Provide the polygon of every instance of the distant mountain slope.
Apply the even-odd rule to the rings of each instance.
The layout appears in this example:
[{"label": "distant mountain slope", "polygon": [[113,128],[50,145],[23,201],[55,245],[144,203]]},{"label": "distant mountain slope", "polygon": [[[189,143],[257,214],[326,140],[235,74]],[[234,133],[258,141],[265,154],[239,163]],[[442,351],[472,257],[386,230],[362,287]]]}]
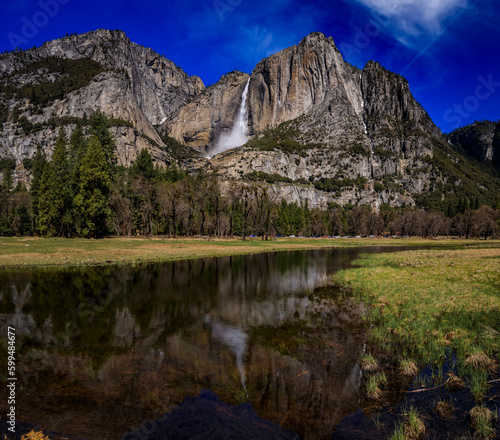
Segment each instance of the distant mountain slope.
[{"label": "distant mountain slope", "polygon": [[448,136],[449,140],[458,150],[475,159],[482,162],[490,163],[500,169],[500,121],[496,122],[490,121],[479,121],[460,128],[452,132]]}]

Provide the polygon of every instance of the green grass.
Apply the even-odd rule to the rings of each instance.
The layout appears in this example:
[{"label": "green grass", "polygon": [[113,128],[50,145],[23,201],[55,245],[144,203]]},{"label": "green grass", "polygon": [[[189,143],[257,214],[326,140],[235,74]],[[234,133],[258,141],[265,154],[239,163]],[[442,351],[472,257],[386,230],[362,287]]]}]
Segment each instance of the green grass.
[{"label": "green grass", "polygon": [[379,400],[383,397],[383,393],[381,389],[380,390],[381,385],[387,385],[387,380],[386,376],[384,372],[380,372],[370,376],[366,383],[366,390],[367,398],[371,400]]},{"label": "green grass", "polygon": [[404,433],[404,427],[402,424],[398,424],[400,425],[397,425],[393,434],[390,438],[390,440],[407,440]]},{"label": "green grass", "polygon": [[409,409],[403,409],[403,413],[404,421],[396,426],[395,430],[391,436],[390,440],[418,440],[424,437],[426,433],[426,429],[424,424],[417,411],[413,406],[410,406]]},{"label": "green grass", "polygon": [[372,305],[371,318],[374,327],[371,334],[371,343],[393,354],[404,352],[421,364],[439,365],[450,351],[457,355],[458,369],[460,375],[467,379],[472,396],[477,400],[485,395],[488,372],[496,372],[500,343],[500,247],[497,243],[490,247],[455,250],[415,250],[396,253],[367,255],[354,263],[359,267],[338,272],[334,276],[334,282],[351,287],[358,300],[368,302]]},{"label": "green grass", "polygon": [[469,372],[470,391],[474,399],[477,401],[481,400],[484,396],[487,387],[486,383],[488,379],[487,373],[476,369]]},{"label": "green grass", "polygon": [[366,394],[368,399],[371,400],[380,400],[383,396],[383,394],[379,386],[380,384],[379,377],[377,375],[369,377],[366,383]]},{"label": "green grass", "polygon": [[403,359],[401,360],[400,361],[399,370],[402,375],[406,377],[415,377],[418,373],[418,369],[416,365],[412,360],[408,359]]},{"label": "green grass", "polygon": [[367,353],[362,356],[361,360],[362,370],[366,372],[371,373],[377,371],[379,367],[379,365],[377,361],[372,354]]},{"label": "green grass", "polygon": [[480,439],[491,439],[496,438],[495,433],[493,426],[496,419],[496,415],[483,405],[477,406],[472,409],[469,414],[470,415],[472,428],[475,429],[475,438]]},{"label": "green grass", "polygon": [[401,345],[420,360],[435,361],[439,360],[445,348],[452,348],[465,358],[480,351],[491,357],[498,353],[499,339],[496,329],[500,327],[500,247],[497,242],[493,248],[452,250],[423,250],[365,256],[356,262],[359,267],[338,272],[334,276],[334,282],[351,286],[358,298],[369,301],[373,305],[372,318],[377,324],[377,329],[372,333],[375,340],[395,347]]}]

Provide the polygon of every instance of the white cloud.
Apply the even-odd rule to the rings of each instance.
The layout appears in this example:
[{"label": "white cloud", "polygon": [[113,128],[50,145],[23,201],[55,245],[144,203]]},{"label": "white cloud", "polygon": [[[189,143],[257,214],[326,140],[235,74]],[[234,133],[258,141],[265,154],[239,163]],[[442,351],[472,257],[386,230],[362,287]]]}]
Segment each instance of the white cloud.
[{"label": "white cloud", "polygon": [[356,0],[360,3],[364,5],[376,13],[387,17],[392,20],[390,21],[397,38],[404,43],[408,43],[408,37],[414,37],[424,34],[438,35],[442,32],[448,21],[453,19],[463,9],[467,7],[467,0]]},{"label": "white cloud", "polygon": [[271,33],[268,33],[266,37],[262,40],[261,44],[258,46],[257,50],[260,51],[267,51],[272,41],[273,36],[272,35]]}]

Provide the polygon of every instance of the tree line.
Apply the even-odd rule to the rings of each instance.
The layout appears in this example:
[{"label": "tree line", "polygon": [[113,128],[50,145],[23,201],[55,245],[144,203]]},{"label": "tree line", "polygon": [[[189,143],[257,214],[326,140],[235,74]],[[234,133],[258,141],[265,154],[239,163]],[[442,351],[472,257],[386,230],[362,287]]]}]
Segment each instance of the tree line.
[{"label": "tree line", "polygon": [[184,236],[243,236],[255,235],[261,237],[294,235],[298,236],[393,235],[431,237],[442,235],[454,235],[468,238],[498,236],[500,211],[487,205],[479,206],[464,199],[458,214],[450,218],[439,212],[430,212],[409,207],[393,208],[383,203],[377,213],[369,206],[341,206],[331,202],[326,209],[309,208],[307,204],[290,203],[278,198],[272,188],[260,181],[222,181],[214,174],[208,174],[201,171],[193,175],[172,165],[167,167],[155,166],[148,150],[142,150],[130,168],[117,166],[114,140],[109,130],[110,121],[99,110],[90,119],[86,129],[78,122],[69,140],[63,126],[59,131],[50,161],[40,147],[31,162],[32,178],[29,192],[20,182],[13,188],[12,166],[4,166],[0,200],[0,235],[9,236],[79,237],[100,238],[106,236],[142,236],[167,235],[171,237]]}]

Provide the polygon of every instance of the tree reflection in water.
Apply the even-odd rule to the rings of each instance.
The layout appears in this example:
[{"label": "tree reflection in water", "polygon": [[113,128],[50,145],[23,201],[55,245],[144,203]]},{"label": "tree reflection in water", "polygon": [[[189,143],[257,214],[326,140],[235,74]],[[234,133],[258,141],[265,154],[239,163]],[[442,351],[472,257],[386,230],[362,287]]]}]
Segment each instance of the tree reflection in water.
[{"label": "tree reflection in water", "polygon": [[[365,331],[361,318],[366,310],[332,288],[316,290],[334,271],[344,267],[361,252],[377,251],[373,248],[291,252],[195,260],[130,267],[0,273],[0,304],[10,324],[16,327],[18,338],[18,372],[21,387],[18,393],[17,419],[41,424],[43,428],[61,432],[71,436],[98,439],[116,439],[148,418],[154,419],[183,401],[185,397],[198,395],[203,388],[211,389],[224,401],[235,405],[248,400],[261,417],[275,422],[307,439],[322,438],[331,434],[340,420],[359,405],[360,370],[358,364],[365,340]],[[6,399],[0,401],[0,411],[6,411]]]}]

